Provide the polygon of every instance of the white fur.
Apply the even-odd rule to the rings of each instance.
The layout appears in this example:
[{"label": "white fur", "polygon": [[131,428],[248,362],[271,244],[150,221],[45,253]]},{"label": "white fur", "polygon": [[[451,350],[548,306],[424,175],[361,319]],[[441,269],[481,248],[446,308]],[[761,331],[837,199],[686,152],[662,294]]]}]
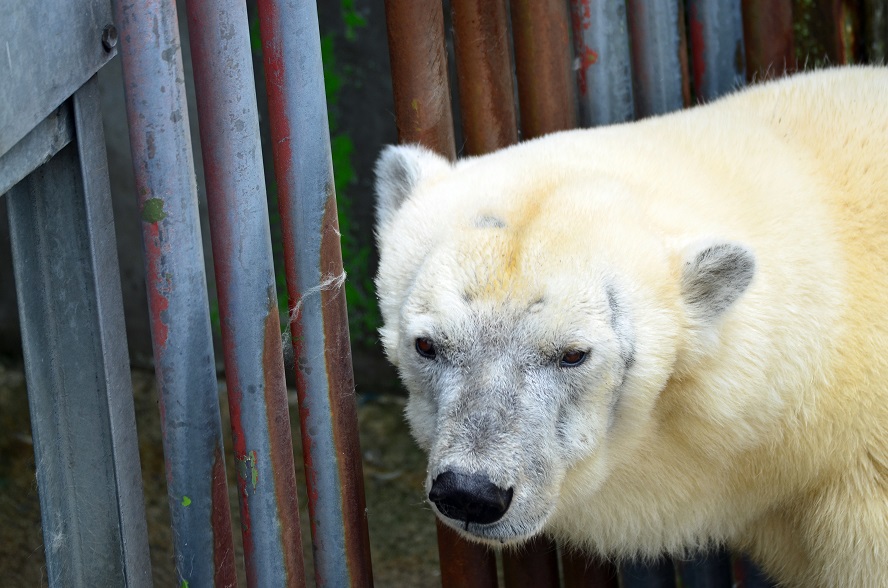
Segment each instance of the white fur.
[{"label": "white fur", "polygon": [[[706,106],[632,124],[556,134],[452,165],[427,151],[406,147],[387,150],[378,164],[380,270],[377,281],[383,318],[382,341],[411,393],[407,415],[416,438],[429,453],[429,481],[446,468],[482,473],[499,486],[515,488],[513,503],[501,521],[486,525],[448,523],[475,539],[496,543],[521,541],[540,531],[611,557],[660,554],[720,543],[750,552],[777,580],[792,586],[888,586],[888,71],[883,68],[849,68],[806,74],[752,88]],[[559,353],[578,348],[589,350],[586,362],[575,368],[558,367]],[[422,358],[413,347],[417,336],[432,339],[440,349],[437,359]]]}]

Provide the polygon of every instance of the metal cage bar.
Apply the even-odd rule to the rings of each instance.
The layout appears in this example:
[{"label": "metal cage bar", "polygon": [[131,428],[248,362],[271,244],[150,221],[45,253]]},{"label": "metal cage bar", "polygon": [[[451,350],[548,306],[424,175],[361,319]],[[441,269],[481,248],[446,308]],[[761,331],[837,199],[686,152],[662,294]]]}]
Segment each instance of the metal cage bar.
[{"label": "metal cage bar", "polygon": [[570,34],[570,21],[567,4],[561,0],[511,0],[512,25],[519,100],[521,135],[523,140],[562,130],[576,127],[576,99],[574,75],[571,68],[572,62]]},{"label": "metal cage bar", "polygon": [[635,110],[632,83],[631,59],[628,24],[625,0],[613,0],[606,2],[587,0],[571,0],[571,10],[577,84],[581,126],[588,127],[624,122],[633,119]]},{"label": "metal cage bar", "polygon": [[296,373],[317,586],[372,586],[372,574],[356,407],[344,287],[345,275],[342,265],[316,3],[312,0],[259,0],[259,10],[275,170],[283,238]]},{"label": "metal cage bar", "polygon": [[455,158],[456,154],[445,41],[443,9],[440,0],[385,0],[385,9],[392,76],[396,123],[399,143],[418,143],[451,159]]},{"label": "metal cage bar", "polygon": [[451,0],[453,29],[461,120],[467,155],[481,154],[518,142],[517,113],[510,46],[507,0]]},{"label": "metal cage bar", "polygon": [[677,2],[649,2],[645,0],[627,0],[628,16],[631,44],[634,100],[636,117],[640,118],[664,113],[679,109],[690,104],[690,94],[684,21],[684,12],[681,0]]},{"label": "metal cage bar", "polygon": [[792,0],[742,0],[743,32],[747,66],[747,82],[753,82],[780,76],[793,72],[796,68],[796,62],[794,42]]},{"label": "metal cage bar", "polygon": [[126,105],[137,197],[141,213],[145,269],[161,421],[177,576],[181,585],[237,585],[215,365],[193,159],[177,16],[174,2],[147,3],[135,0],[115,0],[115,13],[120,32]]},{"label": "metal cage bar", "polygon": [[187,7],[214,258],[241,515],[247,583],[252,587],[305,585],[290,424],[275,283],[264,172],[262,166],[255,87],[245,4],[189,0]]},{"label": "metal cage bar", "polygon": [[694,91],[698,102],[708,102],[745,84],[746,78],[745,52],[743,42],[743,25],[740,0],[688,0],[688,26],[690,37]]}]

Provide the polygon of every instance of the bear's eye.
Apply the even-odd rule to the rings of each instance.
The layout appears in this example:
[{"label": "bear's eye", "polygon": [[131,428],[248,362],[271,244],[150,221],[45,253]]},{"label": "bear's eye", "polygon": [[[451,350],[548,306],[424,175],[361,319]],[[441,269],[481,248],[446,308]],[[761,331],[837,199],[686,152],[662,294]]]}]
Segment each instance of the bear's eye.
[{"label": "bear's eye", "polygon": [[417,338],[415,342],[415,348],[418,354],[425,358],[432,359],[436,358],[436,350],[432,340],[425,338]]},{"label": "bear's eye", "polygon": [[562,353],[559,363],[560,367],[575,367],[581,364],[586,359],[586,352],[578,350],[569,350]]}]

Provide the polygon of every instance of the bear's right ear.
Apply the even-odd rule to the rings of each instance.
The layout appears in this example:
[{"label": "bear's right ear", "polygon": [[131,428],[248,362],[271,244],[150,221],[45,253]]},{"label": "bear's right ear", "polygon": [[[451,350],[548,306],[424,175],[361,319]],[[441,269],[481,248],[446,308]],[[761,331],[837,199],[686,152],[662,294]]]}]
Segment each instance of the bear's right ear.
[{"label": "bear's right ear", "polygon": [[377,196],[377,228],[381,227],[391,221],[397,211],[413,192],[420,182],[441,174],[451,169],[450,162],[436,153],[418,145],[403,145],[397,146],[389,145],[381,152],[375,167],[376,179],[375,188]]},{"label": "bear's right ear", "polygon": [[704,324],[711,324],[729,308],[747,290],[755,275],[756,262],[753,252],[743,245],[731,242],[696,242],[685,248],[681,280],[681,289],[684,300],[692,316]]}]

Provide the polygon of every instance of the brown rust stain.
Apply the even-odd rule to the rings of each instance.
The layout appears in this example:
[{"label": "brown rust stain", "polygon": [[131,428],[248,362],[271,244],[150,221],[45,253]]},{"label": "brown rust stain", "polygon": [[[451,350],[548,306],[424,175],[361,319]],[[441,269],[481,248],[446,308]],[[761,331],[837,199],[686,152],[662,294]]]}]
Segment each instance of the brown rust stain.
[{"label": "brown rust stain", "polygon": [[[325,347],[324,351],[334,442],[337,450],[343,514],[346,555],[352,585],[372,586],[373,582],[358,427],[354,378],[351,357],[346,306],[343,286],[321,290],[321,302]],[[343,272],[335,194],[332,184],[328,188],[322,227],[320,261],[322,275],[339,275]]]},{"label": "brown rust stain", "polygon": [[214,452],[212,472],[211,491],[211,525],[213,530],[214,586],[237,587],[237,581],[234,560],[233,541],[226,478],[225,467],[221,442],[217,442]]},{"label": "brown rust stain", "polygon": [[453,160],[456,153],[447,66],[443,11],[441,3],[436,0],[414,0],[409,2],[386,0],[385,5],[395,105],[395,115],[400,143],[419,143]]},{"label": "brown rust stain", "polygon": [[283,364],[282,344],[279,319],[274,288],[270,287],[268,298],[268,312],[265,320],[263,356],[264,391],[265,397],[267,425],[269,430],[271,470],[263,475],[272,475],[281,529],[281,540],[288,587],[305,587],[304,563],[302,557],[302,542],[295,477],[290,420]]},{"label": "brown rust stain", "polygon": [[466,141],[466,152],[470,155],[483,154],[517,142],[517,109],[515,104],[512,74],[513,69],[509,52],[508,25],[508,13],[505,0],[453,0],[452,4],[457,76],[459,81],[459,95],[463,130]]},{"label": "brown rust stain", "polygon": [[496,588],[498,584],[495,556],[493,551],[485,546],[474,544],[462,538],[454,531],[436,519],[439,556],[441,563],[441,584],[446,587],[457,586],[464,588]]},{"label": "brown rust stain", "polygon": [[569,18],[567,5],[559,0],[517,0],[511,2],[516,72],[518,85],[522,138],[526,139],[576,127],[576,101],[569,31]]}]

